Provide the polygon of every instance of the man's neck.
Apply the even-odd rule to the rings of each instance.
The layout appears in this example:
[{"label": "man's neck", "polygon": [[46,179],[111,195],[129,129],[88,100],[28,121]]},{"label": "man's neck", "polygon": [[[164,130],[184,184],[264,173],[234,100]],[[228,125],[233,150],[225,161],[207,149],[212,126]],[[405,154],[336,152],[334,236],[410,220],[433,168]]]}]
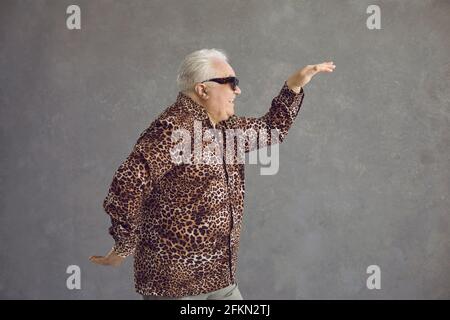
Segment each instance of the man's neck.
[{"label": "man's neck", "polygon": [[203,107],[207,114],[213,127],[215,128],[217,123],[218,122],[214,120],[213,116],[209,113],[207,109],[194,93],[189,93],[191,92],[185,94],[190,97],[190,98],[198,104]]},{"label": "man's neck", "polygon": [[216,122],[208,112],[207,113],[208,115],[211,123],[214,129],[216,128],[216,124],[217,124]]}]

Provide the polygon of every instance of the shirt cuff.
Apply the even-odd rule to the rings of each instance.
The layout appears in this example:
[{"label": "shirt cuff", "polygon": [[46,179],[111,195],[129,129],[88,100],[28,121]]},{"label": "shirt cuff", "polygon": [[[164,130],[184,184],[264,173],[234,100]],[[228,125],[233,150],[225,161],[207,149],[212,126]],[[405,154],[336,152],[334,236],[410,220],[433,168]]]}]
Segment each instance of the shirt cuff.
[{"label": "shirt cuff", "polygon": [[298,105],[296,104],[300,103],[304,95],[304,91],[302,86],[301,89],[299,93],[297,93],[288,87],[287,82],[285,81],[279,95],[285,102],[287,106]]},{"label": "shirt cuff", "polygon": [[114,252],[119,256],[125,258],[133,254],[134,254],[134,249],[131,249],[127,248],[127,246],[116,242],[114,246],[113,247]]}]

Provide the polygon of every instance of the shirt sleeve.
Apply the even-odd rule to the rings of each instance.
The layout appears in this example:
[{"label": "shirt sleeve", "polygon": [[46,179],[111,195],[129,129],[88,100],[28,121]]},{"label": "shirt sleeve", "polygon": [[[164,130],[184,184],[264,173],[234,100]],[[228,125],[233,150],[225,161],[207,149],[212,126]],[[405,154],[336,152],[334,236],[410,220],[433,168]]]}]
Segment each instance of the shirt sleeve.
[{"label": "shirt sleeve", "polygon": [[267,146],[276,143],[281,143],[284,139],[297,116],[302,104],[304,96],[303,87],[298,94],[288,87],[286,81],[277,96],[273,98],[270,108],[266,114],[258,118],[232,116],[228,121],[227,128],[240,129],[241,133],[245,135],[245,152],[247,152]]},{"label": "shirt sleeve", "polygon": [[103,207],[106,212],[111,218],[111,226],[109,229],[109,233],[115,241],[114,250],[119,256],[126,257],[134,253],[138,238],[141,210],[145,194],[149,194],[153,187],[173,166],[170,155],[170,149],[172,145],[171,135],[173,127],[168,121],[157,121],[150,126],[150,128],[143,132],[139,138],[132,151],[123,163],[118,168],[114,175],[106,197],[103,202]]}]

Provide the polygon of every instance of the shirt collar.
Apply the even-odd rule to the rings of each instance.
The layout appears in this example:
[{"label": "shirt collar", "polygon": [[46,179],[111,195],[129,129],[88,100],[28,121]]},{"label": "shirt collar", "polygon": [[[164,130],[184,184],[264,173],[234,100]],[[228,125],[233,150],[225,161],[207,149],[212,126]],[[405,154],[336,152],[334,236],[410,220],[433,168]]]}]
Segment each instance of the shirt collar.
[{"label": "shirt collar", "polygon": [[179,92],[177,99],[177,104],[181,105],[184,108],[190,113],[198,120],[202,121],[208,119],[209,119],[209,117],[204,107],[199,104],[187,95],[182,92]]}]

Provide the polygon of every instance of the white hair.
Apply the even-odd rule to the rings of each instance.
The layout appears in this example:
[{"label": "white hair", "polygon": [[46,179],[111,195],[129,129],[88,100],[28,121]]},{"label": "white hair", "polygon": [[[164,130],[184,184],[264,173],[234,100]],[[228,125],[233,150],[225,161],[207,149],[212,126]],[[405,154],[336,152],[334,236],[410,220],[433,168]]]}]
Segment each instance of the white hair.
[{"label": "white hair", "polygon": [[223,50],[213,49],[202,49],[191,53],[185,57],[179,68],[177,78],[177,84],[180,91],[185,93],[193,91],[195,83],[201,82],[208,79],[213,78],[217,75],[213,65],[214,60],[220,60],[228,62],[227,54]]}]

